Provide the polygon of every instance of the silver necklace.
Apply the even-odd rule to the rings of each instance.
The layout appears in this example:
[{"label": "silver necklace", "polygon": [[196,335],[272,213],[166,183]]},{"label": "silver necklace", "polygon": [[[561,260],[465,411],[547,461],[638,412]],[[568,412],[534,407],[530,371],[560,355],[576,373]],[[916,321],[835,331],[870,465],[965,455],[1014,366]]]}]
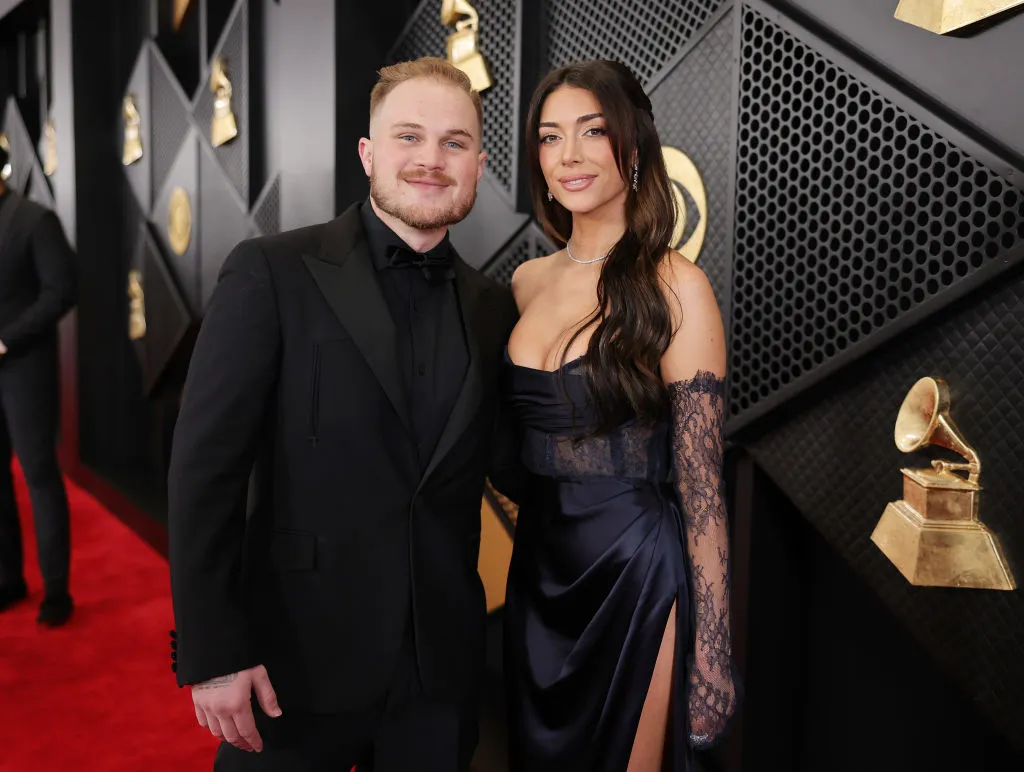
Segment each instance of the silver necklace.
[{"label": "silver necklace", "polygon": [[606,259],[609,253],[607,253],[591,260],[580,260],[574,257],[571,250],[569,242],[566,242],[566,251],[569,258],[572,261],[579,264],[592,264]]}]

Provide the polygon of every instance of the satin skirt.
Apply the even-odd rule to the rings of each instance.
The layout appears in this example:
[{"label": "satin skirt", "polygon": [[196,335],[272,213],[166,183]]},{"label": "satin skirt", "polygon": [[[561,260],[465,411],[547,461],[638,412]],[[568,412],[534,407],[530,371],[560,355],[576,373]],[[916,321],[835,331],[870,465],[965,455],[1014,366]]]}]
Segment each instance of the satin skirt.
[{"label": "satin skirt", "polygon": [[530,499],[521,504],[507,588],[504,649],[510,737],[510,761],[513,772],[625,772],[671,607],[676,602],[676,643],[670,720],[665,747],[671,769],[682,772],[691,768],[686,725],[686,662],[690,659],[692,625],[682,520],[673,489],[666,483],[601,477],[576,479],[542,479]]}]

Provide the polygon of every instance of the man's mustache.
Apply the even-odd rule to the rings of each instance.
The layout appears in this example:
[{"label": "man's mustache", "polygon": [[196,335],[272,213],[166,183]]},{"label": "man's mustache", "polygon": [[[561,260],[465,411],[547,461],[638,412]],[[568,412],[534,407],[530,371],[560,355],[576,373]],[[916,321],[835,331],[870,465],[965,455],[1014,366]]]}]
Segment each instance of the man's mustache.
[{"label": "man's mustache", "polygon": [[451,186],[455,186],[455,180],[443,174],[433,174],[426,172],[411,172],[400,175],[401,179],[407,182],[422,181]]}]

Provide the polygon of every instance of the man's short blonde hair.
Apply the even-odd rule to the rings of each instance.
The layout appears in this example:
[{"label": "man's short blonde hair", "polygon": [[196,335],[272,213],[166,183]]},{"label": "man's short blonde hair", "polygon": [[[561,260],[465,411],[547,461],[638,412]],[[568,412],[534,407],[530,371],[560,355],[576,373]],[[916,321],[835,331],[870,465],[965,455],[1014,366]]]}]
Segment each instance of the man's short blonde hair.
[{"label": "man's short blonde hair", "polygon": [[481,134],[483,127],[482,105],[479,93],[473,89],[470,79],[466,74],[444,59],[433,57],[422,57],[415,60],[398,63],[383,67],[379,72],[379,78],[371,93],[370,100],[370,120],[384,100],[398,85],[415,78],[429,78],[455,86],[464,92],[471,100],[477,113]]}]

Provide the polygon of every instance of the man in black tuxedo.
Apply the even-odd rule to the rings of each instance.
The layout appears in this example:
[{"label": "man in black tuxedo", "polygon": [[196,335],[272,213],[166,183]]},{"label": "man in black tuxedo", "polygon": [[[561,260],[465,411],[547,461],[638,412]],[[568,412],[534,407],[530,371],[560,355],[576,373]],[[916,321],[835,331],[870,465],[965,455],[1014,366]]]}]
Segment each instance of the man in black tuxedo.
[{"label": "man in black tuxedo", "polygon": [[[0,181],[0,612],[28,596],[24,575],[22,535],[14,494],[11,466],[12,452],[19,459],[29,491],[44,591],[37,621],[52,626],[65,624],[74,607],[69,591],[70,539],[68,500],[56,454],[59,408],[58,343],[57,322],[75,304],[76,274],[73,254],[56,214],[16,193]],[[0,170],[7,164],[7,152],[0,146]]]},{"label": "man in black tuxedo", "polygon": [[359,152],[371,184],[370,198],[329,223],[244,242],[227,258],[195,346],[174,438],[169,481],[170,562],[176,625],[172,646],[179,685],[191,685],[198,721],[223,740],[216,758],[216,770],[347,770],[354,765],[382,772],[466,770],[475,745],[478,678],[482,667],[485,600],[477,570],[481,498],[497,424],[499,367],[516,312],[510,292],[464,264],[450,245],[446,228],[469,214],[483,170],[481,106],[465,75],[439,58],[385,67],[371,97],[369,139],[360,140]]}]

